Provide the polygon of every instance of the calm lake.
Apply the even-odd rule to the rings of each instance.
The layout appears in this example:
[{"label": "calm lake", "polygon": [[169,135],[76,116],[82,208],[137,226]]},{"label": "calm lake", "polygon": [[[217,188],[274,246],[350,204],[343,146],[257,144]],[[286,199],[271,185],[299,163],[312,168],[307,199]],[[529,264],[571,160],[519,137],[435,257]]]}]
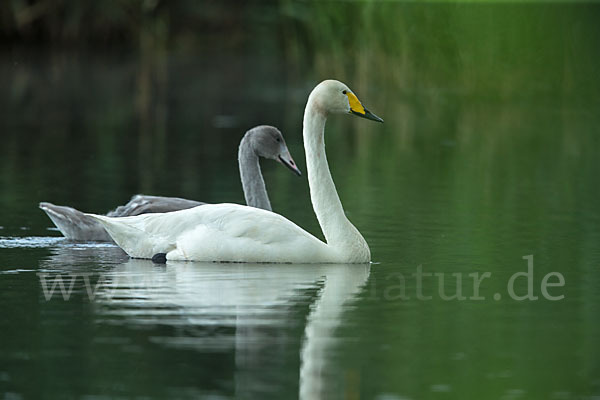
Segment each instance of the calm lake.
[{"label": "calm lake", "polygon": [[[347,6],[345,30],[331,32],[335,2],[308,6],[289,1],[243,17],[249,23],[232,35],[218,31],[180,47],[149,34],[140,50],[5,46],[0,51],[0,379],[0,391],[6,399],[42,398],[377,399],[596,399],[600,397],[600,33],[600,7],[589,5],[413,5]],[[244,202],[237,165],[237,145],[246,130],[261,123],[279,126],[303,175],[299,178],[270,159],[261,162],[273,209],[322,239],[310,202],[302,141],[302,115],[308,94],[319,81],[337,78],[353,89],[366,107],[386,121],[383,125],[348,115],[332,115],[326,126],[326,142],[330,168],[347,215],[371,245],[372,265],[286,265],[153,262],[130,259],[115,245],[67,241],[38,207],[41,200],[100,214],[127,202],[136,193],[183,197],[208,202]]]}]

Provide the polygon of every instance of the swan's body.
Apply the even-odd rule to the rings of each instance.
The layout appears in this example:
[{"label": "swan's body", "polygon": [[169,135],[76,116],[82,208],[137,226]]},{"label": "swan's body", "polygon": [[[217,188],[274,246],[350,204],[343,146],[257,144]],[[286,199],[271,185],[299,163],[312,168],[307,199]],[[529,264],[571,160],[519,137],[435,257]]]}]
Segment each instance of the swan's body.
[{"label": "swan's body", "polygon": [[158,253],[166,253],[169,260],[213,261],[294,263],[307,262],[306,256],[316,257],[323,262],[334,262],[338,257],[327,245],[280,215],[264,210],[236,204],[207,204],[196,208],[161,214],[149,214],[133,217],[115,218],[98,216],[113,239],[130,256],[138,258],[151,258]]},{"label": "swan's body", "polygon": [[370,250],[364,238],[346,217],[329,171],[325,152],[324,129],[327,116],[331,113],[352,112],[371,119],[381,120],[364,109],[354,94],[343,83],[336,81],[324,81],[315,88],[309,97],[304,114],[303,131],[312,204],[326,239],[326,244],[280,215],[271,212],[233,204],[206,205],[172,213],[120,218],[93,216],[99,220],[117,244],[131,256],[138,258],[150,258],[159,253],[166,253],[167,260],[219,261],[291,263],[361,263],[370,262]]},{"label": "swan's body", "polygon": [[[246,132],[240,143],[238,154],[238,160],[242,185],[247,204],[252,207],[271,210],[271,206],[259,164],[259,157],[274,159],[286,166],[300,176],[300,172],[291,156],[280,131],[276,127],[262,125],[254,128]],[[71,207],[55,205],[51,203],[43,202],[38,205],[49,217],[65,237],[73,240],[112,241],[110,236],[99,221]],[[151,196],[139,194],[132,197],[128,203],[107,213],[107,217],[117,217],[134,216],[151,213],[164,213],[187,209],[206,204],[197,201],[174,197]]]}]

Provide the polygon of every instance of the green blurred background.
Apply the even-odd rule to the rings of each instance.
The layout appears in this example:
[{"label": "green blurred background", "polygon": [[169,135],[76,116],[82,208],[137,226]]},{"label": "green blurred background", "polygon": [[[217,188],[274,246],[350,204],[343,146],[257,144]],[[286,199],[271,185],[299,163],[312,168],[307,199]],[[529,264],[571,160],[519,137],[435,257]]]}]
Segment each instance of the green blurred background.
[{"label": "green blurred background", "polygon": [[[318,81],[334,77],[347,83],[372,110],[387,119],[383,128],[341,118],[331,127],[330,152],[333,168],[344,172],[337,179],[359,180],[353,188],[375,181],[389,185],[394,175],[449,173],[454,168],[464,168],[484,181],[483,194],[493,199],[511,197],[510,186],[497,186],[503,193],[491,193],[495,172],[504,179],[531,178],[534,185],[542,182],[534,176],[537,169],[567,193],[587,174],[596,175],[595,155],[598,148],[597,107],[599,100],[600,7],[592,3],[445,3],[276,1],[170,1],[5,1],[0,7],[0,102],[4,143],[1,153],[4,210],[19,206],[29,216],[31,190],[37,190],[36,199],[70,203],[85,210],[108,210],[137,192],[177,195],[223,202],[219,189],[228,191],[226,198],[241,202],[235,162],[217,162],[235,157],[234,149],[245,129],[263,122],[281,127],[301,166],[301,116],[307,94]],[[282,170],[274,172],[283,187],[270,193],[283,198],[280,207],[296,200],[308,204],[306,185],[296,185]],[[427,162],[428,170],[404,164],[433,148],[437,150]],[[391,190],[378,193],[392,202],[397,193]],[[42,215],[27,217],[30,222],[44,220]],[[578,198],[584,208],[592,199]]]}]

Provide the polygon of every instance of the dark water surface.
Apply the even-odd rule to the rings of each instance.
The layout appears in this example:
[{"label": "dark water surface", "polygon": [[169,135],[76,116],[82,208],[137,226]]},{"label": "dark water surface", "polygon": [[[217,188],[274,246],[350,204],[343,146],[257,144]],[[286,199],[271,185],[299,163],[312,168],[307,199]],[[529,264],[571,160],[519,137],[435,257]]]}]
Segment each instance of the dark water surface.
[{"label": "dark water surface", "polygon": [[[317,20],[306,35],[322,35],[324,41],[305,53],[295,27],[281,37],[263,32],[260,44],[206,44],[196,52],[154,49],[142,53],[23,48],[4,49],[0,61],[0,312],[0,392],[7,398],[127,398],[380,399],[594,399],[600,397],[600,107],[597,8],[589,6],[467,7],[433,7],[429,13],[416,6],[387,6],[355,16],[369,32],[363,40],[332,42]],[[386,119],[383,125],[345,115],[331,116],[326,129],[328,158],[345,210],[371,246],[373,265],[283,265],[172,263],[163,266],[129,258],[118,248],[107,244],[75,243],[62,239],[36,203],[46,201],[101,213],[127,201],[134,193],[178,196],[210,202],[244,202],[236,164],[237,146],[245,130],[260,123],[280,127],[300,168],[305,171],[301,134],[302,110],[313,85],[332,76],[347,83],[370,110]],[[307,182],[271,161],[261,163],[274,210],[322,238],[310,204]],[[376,27],[383,13],[394,14],[399,27]],[[528,278],[511,277],[532,267],[530,300]],[[304,21],[294,8],[276,11]],[[402,36],[398,47],[385,41],[390,34]],[[483,25],[480,36],[470,34]]]}]

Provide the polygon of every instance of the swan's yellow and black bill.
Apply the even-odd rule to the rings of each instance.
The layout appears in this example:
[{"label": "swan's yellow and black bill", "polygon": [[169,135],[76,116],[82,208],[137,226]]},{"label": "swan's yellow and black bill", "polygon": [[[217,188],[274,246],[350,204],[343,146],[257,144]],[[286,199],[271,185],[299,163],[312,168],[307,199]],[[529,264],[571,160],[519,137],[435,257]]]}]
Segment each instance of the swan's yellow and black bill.
[{"label": "swan's yellow and black bill", "polygon": [[352,92],[348,91],[346,94],[349,100],[350,108],[350,112],[355,115],[368,119],[384,123],[383,119],[370,112],[368,109],[364,108],[356,96]]}]

